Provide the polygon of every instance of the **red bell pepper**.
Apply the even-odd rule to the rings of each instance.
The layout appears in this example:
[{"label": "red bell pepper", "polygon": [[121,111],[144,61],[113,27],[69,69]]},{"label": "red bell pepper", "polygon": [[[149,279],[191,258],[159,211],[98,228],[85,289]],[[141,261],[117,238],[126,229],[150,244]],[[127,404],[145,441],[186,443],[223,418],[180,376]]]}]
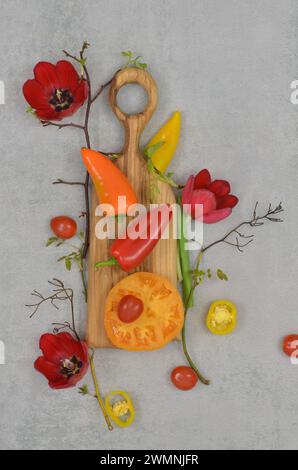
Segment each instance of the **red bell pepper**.
[{"label": "red bell pepper", "polygon": [[[145,216],[138,217],[129,224],[126,230],[125,236],[114,241],[110,248],[110,253],[112,258],[106,261],[96,262],[95,268],[106,266],[119,265],[126,273],[138,267],[151,252],[161,237],[169,223],[172,217],[172,208],[167,204],[162,204],[148,212]],[[133,233],[137,233],[136,239],[129,236]]]}]

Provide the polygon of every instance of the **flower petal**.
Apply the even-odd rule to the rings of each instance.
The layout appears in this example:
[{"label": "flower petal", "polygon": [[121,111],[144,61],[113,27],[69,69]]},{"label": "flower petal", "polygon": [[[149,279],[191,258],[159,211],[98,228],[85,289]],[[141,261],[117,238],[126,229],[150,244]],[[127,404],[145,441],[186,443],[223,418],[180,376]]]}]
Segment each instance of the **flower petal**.
[{"label": "flower petal", "polygon": [[211,224],[216,223],[224,219],[229,216],[232,213],[232,209],[230,208],[225,208],[221,209],[215,210],[205,215],[204,214],[203,222],[206,224]]},{"label": "flower petal", "polygon": [[209,172],[207,169],[203,169],[196,175],[194,183],[194,188],[197,189],[207,188],[211,182],[211,177]]},{"label": "flower petal", "polygon": [[44,86],[47,91],[50,89],[53,90],[57,88],[59,88],[59,83],[56,72],[56,69],[54,65],[48,62],[39,62],[34,68],[34,75],[36,80]]},{"label": "flower petal", "polygon": [[194,184],[194,177],[193,175],[189,177],[185,186],[183,189],[181,197],[181,201],[182,205],[185,204],[190,204],[192,199]]},{"label": "flower petal", "polygon": [[48,361],[52,362],[58,366],[61,360],[66,358],[71,357],[71,351],[67,350],[61,348],[61,346],[58,335],[51,334],[45,334],[41,336],[39,346],[45,357]]},{"label": "flower petal", "polygon": [[46,109],[50,110],[51,109],[48,103],[47,97],[45,93],[44,87],[37,81],[34,79],[30,80],[27,80],[23,86],[23,93],[26,100],[32,108],[37,109],[42,109],[46,110]]},{"label": "flower petal", "polygon": [[59,88],[67,89],[73,92],[76,90],[79,84],[80,79],[78,74],[76,70],[72,64],[68,61],[64,60],[62,60],[56,63],[56,72],[57,78],[59,82]]},{"label": "flower petal", "polygon": [[64,389],[74,387],[84,376],[86,372],[88,367],[87,368],[83,370],[83,367],[80,372],[81,373],[72,376],[68,378],[66,377],[58,381],[49,381],[49,386],[54,389]]},{"label": "flower petal", "polygon": [[239,200],[236,196],[229,194],[228,195],[218,198],[217,199],[217,209],[228,208],[232,208],[236,206]]},{"label": "flower petal", "polygon": [[86,80],[81,80],[78,87],[77,88],[73,94],[75,104],[76,103],[80,106],[84,103],[88,96],[88,90],[89,92],[88,82],[87,84]]},{"label": "flower petal", "polygon": [[72,335],[66,332],[55,334],[50,334],[50,333],[42,335],[40,339],[40,347],[46,359],[60,366],[60,361],[63,359],[72,357],[74,355],[84,363],[87,362],[88,364],[88,351],[86,343],[74,339]]},{"label": "flower petal", "polygon": [[209,185],[208,189],[213,192],[216,196],[221,197],[227,195],[230,191],[230,185],[227,181],[223,180],[215,180]]},{"label": "flower petal", "polygon": [[204,189],[200,189],[198,190],[194,190],[191,202],[193,207],[192,213],[195,208],[195,205],[199,204],[203,205],[203,213],[204,215],[216,209],[216,199],[214,195],[211,191]]},{"label": "flower petal", "polygon": [[58,381],[49,381],[48,384],[52,389],[57,389],[55,390],[70,388],[75,386],[77,384],[69,381],[71,380],[66,377]]},{"label": "flower petal", "polygon": [[59,366],[61,360],[70,357],[77,353],[76,349],[71,341],[72,337],[69,333],[64,333],[52,334],[48,333],[41,336],[40,341],[40,347],[46,359],[53,362]]},{"label": "flower petal", "polygon": [[88,348],[85,342],[81,342],[76,339],[70,334],[66,332],[62,332],[64,333],[59,333],[55,336],[58,336],[60,346],[62,350],[68,351],[72,355],[76,355],[76,357],[85,363],[86,361],[88,364]]},{"label": "flower petal", "polygon": [[42,109],[38,109],[36,110],[36,114],[40,120],[47,121],[58,121],[62,120],[64,116],[60,113],[57,112],[50,107],[46,110]]},{"label": "flower petal", "polygon": [[59,367],[55,364],[49,361],[45,358],[45,357],[41,356],[36,359],[36,360],[34,364],[35,369],[39,372],[43,374],[49,381],[60,381],[63,376],[58,372],[60,371]]}]

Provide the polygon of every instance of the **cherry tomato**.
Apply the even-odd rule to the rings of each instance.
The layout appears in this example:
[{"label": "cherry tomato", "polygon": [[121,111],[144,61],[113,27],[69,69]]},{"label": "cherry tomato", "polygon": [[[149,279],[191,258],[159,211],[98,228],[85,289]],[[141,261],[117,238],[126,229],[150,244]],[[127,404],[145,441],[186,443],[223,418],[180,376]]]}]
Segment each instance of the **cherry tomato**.
[{"label": "cherry tomato", "polygon": [[171,374],[171,378],[172,382],[178,389],[183,390],[189,390],[193,388],[196,384],[198,380],[198,377],[196,373],[191,367],[187,366],[179,366],[172,370]]},{"label": "cherry tomato", "polygon": [[121,321],[125,323],[130,323],[135,321],[142,313],[144,309],[144,305],[142,300],[132,295],[125,295],[120,301],[118,305],[118,311],[117,309],[118,316]]},{"label": "cherry tomato", "polygon": [[292,357],[296,350],[297,352],[298,350],[298,335],[296,334],[291,334],[293,335],[289,335],[283,339],[283,350],[288,356]]},{"label": "cherry tomato", "polygon": [[75,221],[71,218],[67,216],[58,216],[54,218],[53,218],[50,223],[51,227],[52,230],[57,237],[63,239],[67,239],[71,238],[76,234],[77,230],[77,225]]}]

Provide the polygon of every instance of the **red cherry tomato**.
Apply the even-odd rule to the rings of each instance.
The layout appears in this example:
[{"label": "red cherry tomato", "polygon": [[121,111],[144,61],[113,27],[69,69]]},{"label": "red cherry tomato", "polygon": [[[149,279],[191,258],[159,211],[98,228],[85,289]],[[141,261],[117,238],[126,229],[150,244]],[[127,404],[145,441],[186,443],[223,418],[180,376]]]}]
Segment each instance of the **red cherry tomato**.
[{"label": "red cherry tomato", "polygon": [[198,380],[198,376],[192,368],[188,366],[179,366],[172,370],[171,374],[171,378],[172,382],[178,389],[183,390],[189,390],[193,388],[196,384]]},{"label": "red cherry tomato", "polygon": [[298,351],[298,335],[296,334],[291,334],[293,335],[289,335],[283,339],[283,350],[288,356],[292,357],[294,352]]},{"label": "red cherry tomato", "polygon": [[118,305],[118,311],[117,309],[118,316],[121,321],[125,323],[130,323],[136,320],[142,313],[144,309],[144,305],[142,300],[132,295],[125,295],[120,301]]},{"label": "red cherry tomato", "polygon": [[77,225],[75,221],[71,218],[67,216],[58,216],[54,218],[53,218],[50,223],[51,227],[52,230],[57,237],[63,239],[67,239],[71,238],[76,234],[77,230]]}]

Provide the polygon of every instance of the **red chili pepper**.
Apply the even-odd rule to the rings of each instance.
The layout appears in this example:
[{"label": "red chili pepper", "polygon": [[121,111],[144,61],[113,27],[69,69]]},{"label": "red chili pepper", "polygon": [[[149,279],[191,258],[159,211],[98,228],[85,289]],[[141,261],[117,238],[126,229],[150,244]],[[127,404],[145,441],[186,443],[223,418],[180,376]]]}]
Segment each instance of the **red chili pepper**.
[{"label": "red chili pepper", "polygon": [[[152,251],[161,237],[169,223],[172,217],[172,210],[168,204],[162,204],[148,212],[145,216],[141,216],[131,222],[127,228],[125,237],[115,240],[111,246],[110,251],[112,258],[106,261],[98,262],[95,265],[96,268],[105,266],[118,265],[126,272],[129,272],[139,266],[143,261]],[[136,238],[129,237],[132,233],[137,233]]]}]

